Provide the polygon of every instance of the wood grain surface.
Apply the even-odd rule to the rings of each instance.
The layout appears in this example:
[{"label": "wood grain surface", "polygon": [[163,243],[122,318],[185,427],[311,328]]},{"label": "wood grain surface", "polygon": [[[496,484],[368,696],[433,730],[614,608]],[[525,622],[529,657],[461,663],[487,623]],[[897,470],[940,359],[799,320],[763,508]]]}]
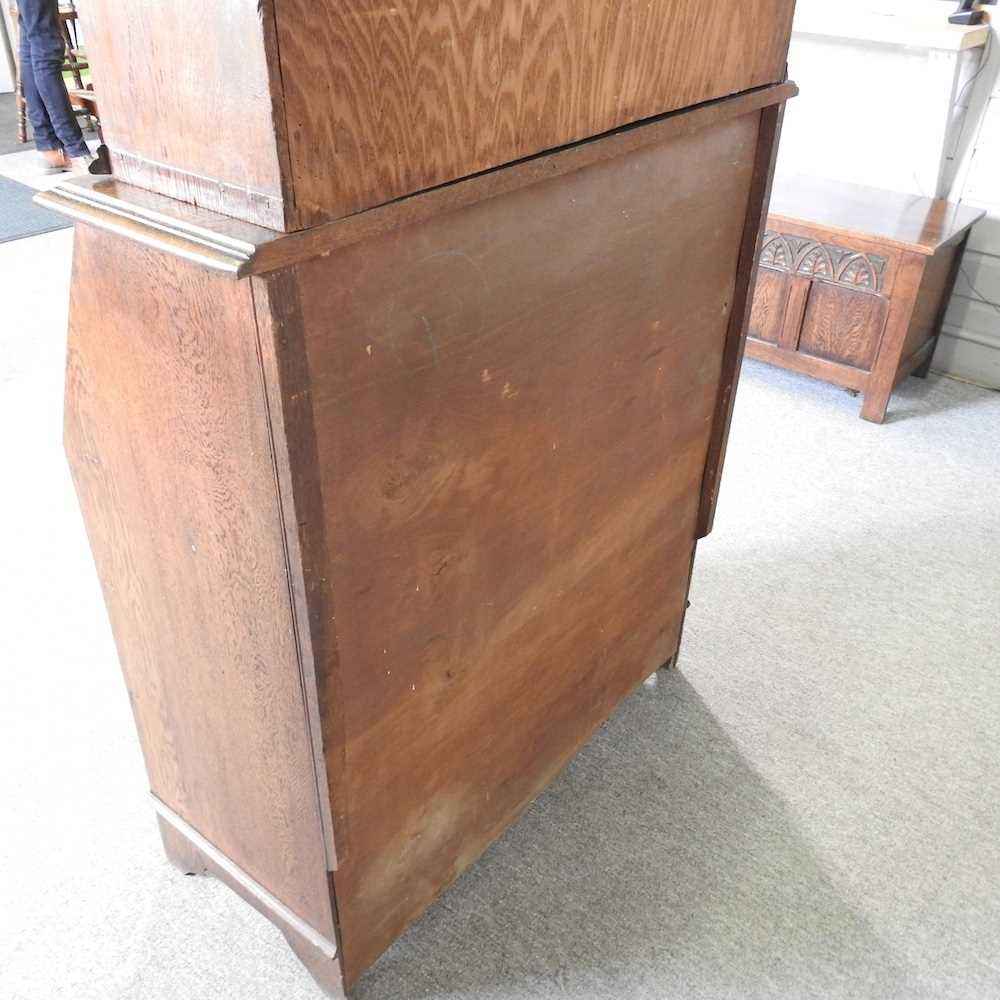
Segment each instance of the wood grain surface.
[{"label": "wood grain surface", "polygon": [[390,5],[377,0],[281,0],[276,4],[277,38],[289,128],[289,154],[294,187],[296,229],[355,212],[391,199],[663,113],[784,79],[793,0],[746,0],[740,3],[705,3],[698,0],[414,0],[400,0]]},{"label": "wood grain surface", "polygon": [[66,394],[65,443],[118,648],[154,793],[219,850],[327,938],[334,937],[323,830],[294,633],[280,512],[249,285],[86,226],[76,236]]},{"label": "wood grain surface", "polygon": [[744,340],[759,234],[779,127],[793,0],[711,4],[690,0],[223,0],[213,3],[87,0],[84,25],[117,178],[53,200],[79,218],[67,381],[66,442],[170,854],[181,865],[214,872],[274,921],[327,990],[348,986],[523,812],[623,698],[677,652],[696,544],[711,522]]},{"label": "wood grain surface", "polygon": [[665,114],[638,127],[621,129],[597,140],[583,141],[544,156],[535,157],[403,198],[349,217],[290,234],[284,234],[258,246],[245,273],[257,274],[284,268],[365,240],[534,185],[539,182],[622,157],[644,148],[692,135],[739,117],[783,104],[798,93],[795,83],[787,82],[708,102],[693,109]]},{"label": "wood grain surface", "polygon": [[864,292],[856,292],[821,281],[813,282],[801,327],[797,349],[802,353],[839,362],[866,371],[870,370],[875,360],[888,309],[888,303],[884,298]]},{"label": "wood grain surface", "polygon": [[284,152],[283,115],[272,43],[266,44],[273,24],[269,1],[245,0],[218,0],[212,3],[169,0],[89,0],[78,4],[106,142],[111,147],[117,179],[279,231],[285,228],[287,170],[281,167]]},{"label": "wood grain surface", "polygon": [[901,255],[884,326],[881,331],[876,359],[866,385],[861,411],[862,418],[877,423],[884,422],[892,390],[897,383],[903,347],[909,332],[916,302],[926,264],[926,255],[908,250]]},{"label": "wood grain surface", "polygon": [[255,881],[159,800],[155,800],[161,837],[168,860],[186,875],[211,875],[221,881],[278,927],[292,950],[325,993],[334,1000],[344,1000],[343,985],[336,942],[324,937],[303,921],[264,887]]},{"label": "wood grain surface", "polygon": [[784,231],[784,222],[808,222],[812,233],[821,238],[827,234],[839,240],[848,239],[852,246],[860,240],[878,244],[882,247],[933,255],[940,246],[951,241],[985,215],[985,210],[972,205],[868,187],[837,180],[788,175],[775,180],[770,215],[774,225]]},{"label": "wood grain surface", "polygon": [[280,233],[204,209],[107,177],[77,177],[35,197],[37,202],[50,209],[156,248],[241,277],[286,269],[295,264],[388,232],[562,175],[672,139],[693,134],[713,125],[785,102],[797,93],[796,85],[786,82],[701,104],[697,109],[666,114],[637,128],[622,129],[597,141],[580,142],[543,157],[536,157],[423,192],[350,217],[294,233]]},{"label": "wood grain surface", "polygon": [[280,354],[297,356],[301,339],[307,363],[284,366],[283,405],[311,404],[315,441],[294,457],[305,522],[320,515],[327,565],[312,564],[304,586],[312,617],[325,623],[316,648],[338,855],[335,888],[347,985],[533,800],[624,695],[674,654],[685,602],[706,461],[757,154],[759,112],[358,243],[278,275],[253,278],[257,303],[268,302]]},{"label": "wood grain surface", "polygon": [[937,336],[943,321],[942,309],[947,307],[966,245],[965,239],[943,247],[932,257],[927,260],[916,299],[909,329],[901,351],[901,359],[905,360],[921,349],[928,340]]},{"label": "wood grain surface", "polygon": [[750,320],[748,328],[748,335],[763,341],[777,344],[783,331],[786,308],[788,304],[791,280],[789,275],[761,268],[757,278]]},{"label": "wood grain surface", "polygon": [[405,0],[219,0],[213,4],[163,0],[130,0],[126,17],[113,0],[90,0],[80,7],[104,125],[118,179],[282,232],[302,229],[677,109],[783,80],[794,0],[745,0],[737,5],[684,0]]},{"label": "wood grain surface", "polygon": [[860,392],[868,385],[869,373],[841,363],[797,353],[792,354],[776,345],[753,338],[747,338],[746,353],[751,358],[791,369],[816,378]]}]

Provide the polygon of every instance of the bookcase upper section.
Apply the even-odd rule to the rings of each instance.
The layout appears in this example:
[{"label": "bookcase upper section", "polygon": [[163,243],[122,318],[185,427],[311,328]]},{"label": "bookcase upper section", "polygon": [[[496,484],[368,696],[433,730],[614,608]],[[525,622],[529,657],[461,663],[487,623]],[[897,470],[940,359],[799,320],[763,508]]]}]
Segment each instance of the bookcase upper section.
[{"label": "bookcase upper section", "polygon": [[641,120],[783,79],[794,0],[743,0],[736,4],[698,0],[271,0],[130,0],[89,0],[81,11],[105,133],[121,180],[282,232],[303,229]]}]

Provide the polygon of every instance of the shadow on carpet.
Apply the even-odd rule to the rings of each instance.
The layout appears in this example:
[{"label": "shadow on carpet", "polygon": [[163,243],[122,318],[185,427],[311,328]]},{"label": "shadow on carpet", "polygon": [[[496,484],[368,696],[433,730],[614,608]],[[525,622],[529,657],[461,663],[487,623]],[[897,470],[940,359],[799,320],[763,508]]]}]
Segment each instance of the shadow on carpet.
[{"label": "shadow on carpet", "polygon": [[838,997],[927,997],[913,981],[913,972],[879,938],[863,908],[829,876],[829,861],[818,855],[795,814],[752,766],[681,671],[664,672],[626,701],[530,809],[361,977],[354,1000],[634,1000]]},{"label": "shadow on carpet", "polygon": [[23,238],[68,227],[73,224],[66,218],[33,203],[35,190],[25,185],[0,176],[0,243]]}]

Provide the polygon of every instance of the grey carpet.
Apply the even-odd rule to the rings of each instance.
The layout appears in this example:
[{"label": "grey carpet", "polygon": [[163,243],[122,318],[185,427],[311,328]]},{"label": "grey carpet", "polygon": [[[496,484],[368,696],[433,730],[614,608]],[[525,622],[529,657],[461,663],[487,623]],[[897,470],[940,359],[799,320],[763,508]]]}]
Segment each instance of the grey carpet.
[{"label": "grey carpet", "polygon": [[5,177],[0,177],[0,243],[27,237],[69,227],[73,224],[67,218],[35,204],[33,198],[37,193],[34,189]]},{"label": "grey carpet", "polygon": [[[1000,395],[934,376],[905,383],[882,428],[858,420],[858,401],[829,386],[748,362],[739,396],[717,529],[700,549],[680,670],[635,693],[523,819],[362,979],[357,1000],[987,1000],[1000,995],[1000,446]],[[127,701],[58,440],[68,233],[18,243],[18,257],[45,240],[49,286],[36,263],[19,275],[29,294],[62,281],[16,330],[0,325],[0,443],[8,476],[0,493],[0,625],[4,639],[0,787],[0,998],[11,1000],[305,1000],[319,996],[274,929],[217,882],[179,877],[162,859]],[[0,246],[0,275],[10,281],[12,253]]]},{"label": "grey carpet", "polygon": [[23,144],[17,141],[15,94],[8,94],[0,94],[0,155],[23,151],[31,148],[30,144]]}]

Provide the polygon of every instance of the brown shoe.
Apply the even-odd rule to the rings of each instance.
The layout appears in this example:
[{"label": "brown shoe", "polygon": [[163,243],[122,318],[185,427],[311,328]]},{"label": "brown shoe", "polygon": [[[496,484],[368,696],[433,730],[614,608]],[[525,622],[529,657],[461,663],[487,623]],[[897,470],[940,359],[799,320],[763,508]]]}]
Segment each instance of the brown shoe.
[{"label": "brown shoe", "polygon": [[61,150],[50,150],[40,151],[40,156],[42,163],[42,172],[46,174],[54,174],[70,170],[71,166],[70,159],[66,156],[65,151]]}]

